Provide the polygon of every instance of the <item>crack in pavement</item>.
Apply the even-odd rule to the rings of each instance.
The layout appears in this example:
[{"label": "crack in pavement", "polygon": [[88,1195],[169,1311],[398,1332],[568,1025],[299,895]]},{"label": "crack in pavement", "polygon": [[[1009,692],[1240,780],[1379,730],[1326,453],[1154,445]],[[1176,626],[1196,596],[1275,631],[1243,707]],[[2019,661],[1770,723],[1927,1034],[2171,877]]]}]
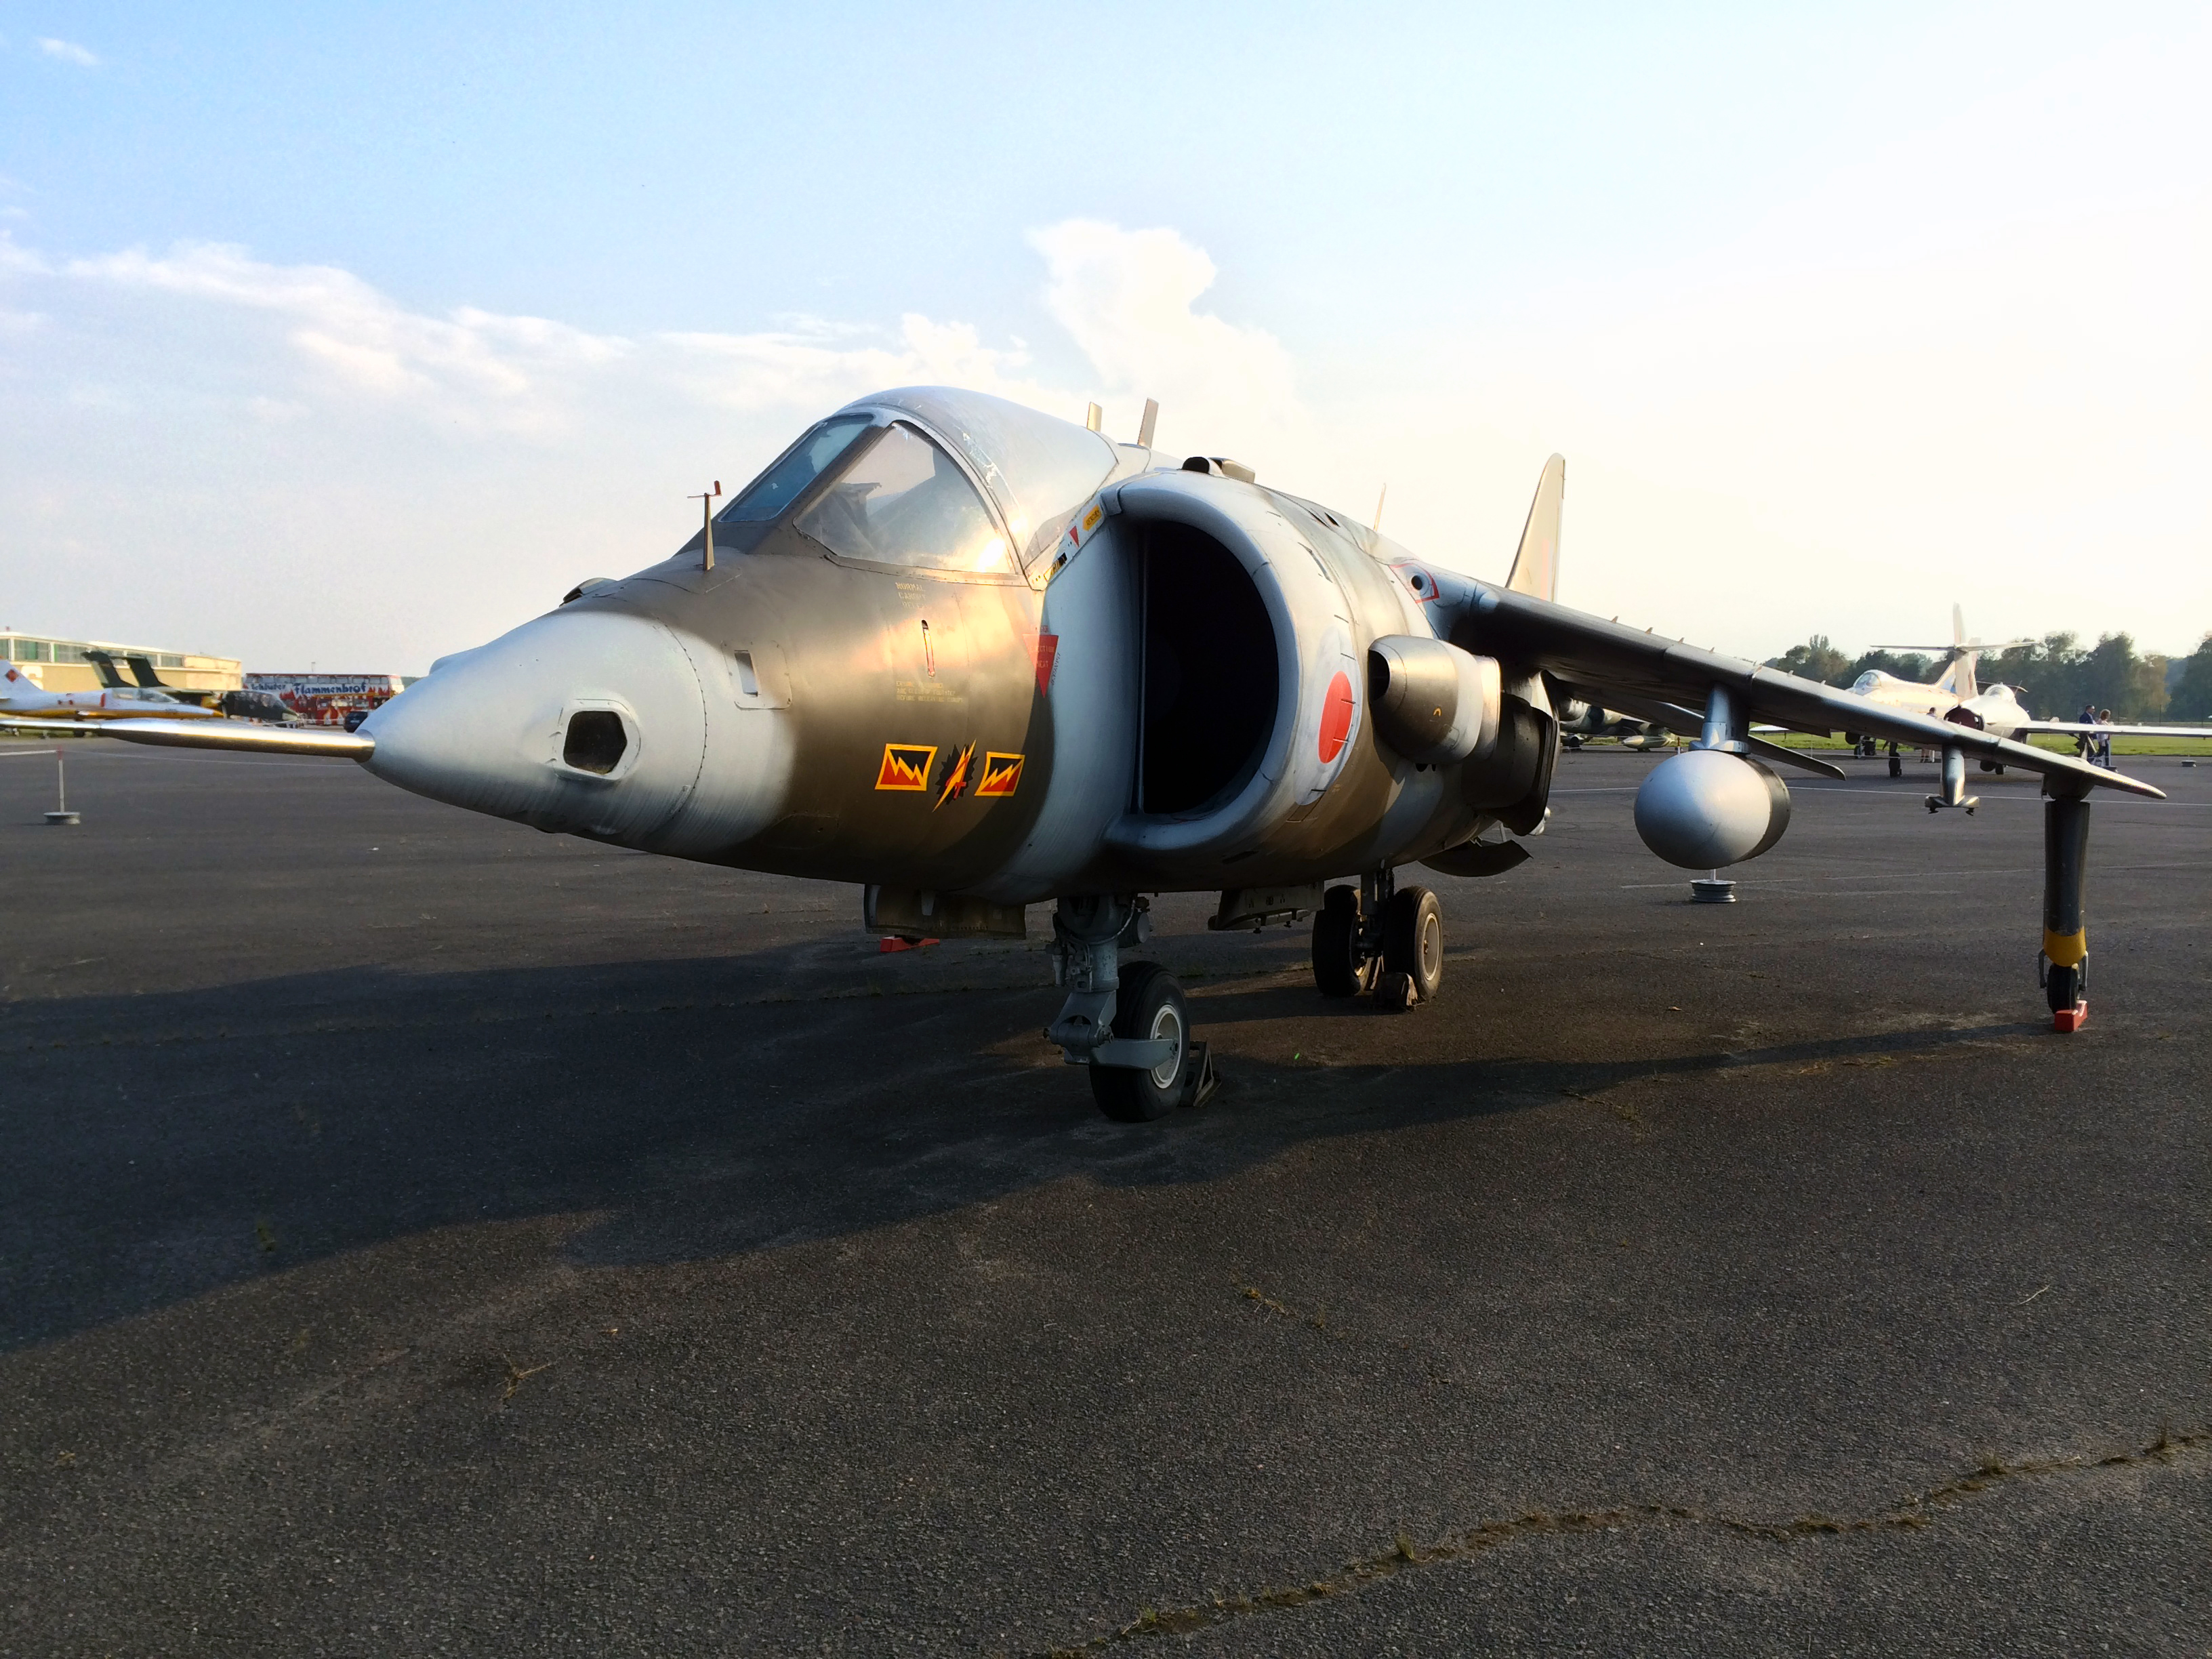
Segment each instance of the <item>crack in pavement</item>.
[{"label": "crack in pavement", "polygon": [[2212,1448],[2212,1427],[2177,1434],[2168,1427],[2146,1445],[2103,1455],[2075,1455],[2025,1460],[2008,1464],[1990,1455],[1972,1468],[1881,1510],[1844,1519],[1812,1512],[1785,1521],[1764,1521],[1684,1505],[1639,1502],[1554,1514],[1541,1511],[1485,1522],[1419,1547],[1401,1530],[1389,1550],[1354,1559],[1334,1572],[1300,1583],[1214,1596],[1210,1601],[1164,1609],[1146,1608],[1131,1622],[1088,1639],[1037,1650],[1030,1659],[1076,1659],[1133,1641],[1195,1632],[1238,1619],[1359,1593],[1410,1569],[1472,1559],[1527,1535],[1617,1531],[1638,1524],[1710,1527],[1744,1537],[1775,1540],[1920,1528],[1928,1525],[1943,1510],[2002,1485],[2064,1474],[2161,1464]]}]

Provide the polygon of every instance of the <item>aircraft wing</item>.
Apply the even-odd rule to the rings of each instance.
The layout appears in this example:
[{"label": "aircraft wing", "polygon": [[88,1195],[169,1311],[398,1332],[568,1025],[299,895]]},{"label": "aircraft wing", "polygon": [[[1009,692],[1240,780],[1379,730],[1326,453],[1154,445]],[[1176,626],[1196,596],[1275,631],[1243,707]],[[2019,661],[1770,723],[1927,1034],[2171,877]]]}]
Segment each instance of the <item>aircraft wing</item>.
[{"label": "aircraft wing", "polygon": [[1642,631],[1492,584],[1437,574],[1453,641],[1472,651],[1542,670],[1573,697],[1634,714],[1638,704],[1676,704],[1674,718],[1704,707],[1714,685],[1724,686],[1742,699],[1747,716],[1797,732],[1822,734],[1848,730],[1922,747],[1956,746],[1969,754],[2067,781],[2077,787],[2100,787],[2163,799],[2156,787],[2071,756],[2046,750],[1961,725],[1907,712],[1737,658]]},{"label": "aircraft wing", "polygon": [[81,733],[99,731],[98,723],[66,718],[40,719],[24,716],[0,716],[0,734],[11,732],[28,736],[48,736],[58,732]]},{"label": "aircraft wing", "polygon": [[2049,734],[2212,738],[2212,726],[2162,726],[2105,724],[2069,721],[2027,721],[2015,729],[2021,732]]}]

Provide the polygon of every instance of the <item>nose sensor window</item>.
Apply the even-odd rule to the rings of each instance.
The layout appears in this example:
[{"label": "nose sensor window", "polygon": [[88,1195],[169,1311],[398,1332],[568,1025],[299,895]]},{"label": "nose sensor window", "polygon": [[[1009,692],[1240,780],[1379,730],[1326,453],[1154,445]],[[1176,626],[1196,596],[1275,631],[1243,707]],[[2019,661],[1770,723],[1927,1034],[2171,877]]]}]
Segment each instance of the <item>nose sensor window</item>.
[{"label": "nose sensor window", "polygon": [[602,775],[611,774],[622,760],[627,748],[627,737],[620,715],[607,710],[583,710],[572,714],[568,724],[562,753],[563,760],[569,767]]}]

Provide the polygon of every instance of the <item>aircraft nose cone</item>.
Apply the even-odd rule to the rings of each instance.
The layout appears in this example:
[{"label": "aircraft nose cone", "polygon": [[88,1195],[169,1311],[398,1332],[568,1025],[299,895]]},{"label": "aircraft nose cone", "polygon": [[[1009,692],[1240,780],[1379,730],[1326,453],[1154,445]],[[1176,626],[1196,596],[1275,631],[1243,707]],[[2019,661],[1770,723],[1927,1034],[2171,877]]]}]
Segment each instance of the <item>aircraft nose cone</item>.
[{"label": "aircraft nose cone", "polygon": [[361,730],[376,742],[368,769],[396,785],[440,801],[558,831],[570,831],[634,845],[648,844],[680,816],[697,785],[705,746],[706,714],[698,674],[683,641],[665,624],[631,614],[596,610],[554,611],[485,646],[442,660],[436,671],[379,708]]}]

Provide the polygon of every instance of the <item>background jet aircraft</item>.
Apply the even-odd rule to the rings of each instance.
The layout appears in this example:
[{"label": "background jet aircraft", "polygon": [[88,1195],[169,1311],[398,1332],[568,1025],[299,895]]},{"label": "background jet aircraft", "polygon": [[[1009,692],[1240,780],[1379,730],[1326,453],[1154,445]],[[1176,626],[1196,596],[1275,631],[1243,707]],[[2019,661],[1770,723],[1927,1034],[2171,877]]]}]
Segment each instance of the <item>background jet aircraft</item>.
[{"label": "background jet aircraft", "polygon": [[151,660],[141,653],[127,656],[134,678],[126,681],[116,665],[112,653],[88,648],[83,654],[100,674],[104,687],[125,690],[137,688],[161,690],[175,698],[220,713],[227,718],[289,724],[297,720],[296,712],[273,693],[248,690],[216,691],[171,687],[161,679]]},{"label": "background jet aircraft", "polygon": [[1595,738],[1609,738],[1631,749],[1662,746],[1670,742],[1675,734],[1659,723],[1638,720],[1619,711],[1571,701],[1559,708],[1561,742],[1567,749],[1579,749],[1586,740]]},{"label": "background jet aircraft", "polygon": [[0,664],[0,727],[158,716],[171,720],[210,718],[215,712],[164,691],[127,687],[90,692],[46,692],[11,664]]},{"label": "background jet aircraft", "polygon": [[[1980,654],[2034,642],[2017,640],[1993,646],[1966,639],[1961,606],[1954,605],[1954,640],[1949,647],[1879,647],[1899,654],[1942,655],[1949,659],[1943,672],[1933,684],[1911,683],[1879,670],[1869,669],[1854,682],[1852,690],[1875,702],[1926,714],[2020,742],[2036,733],[2202,738],[2212,736],[2212,728],[2202,726],[2101,724],[2033,717],[2012,688],[1999,683],[1983,689],[1977,684],[1976,668]],[[1983,758],[1983,769],[2003,770],[2002,762]],[[1891,775],[1902,772],[1893,741]]]},{"label": "background jet aircraft", "polygon": [[352,733],[126,721],[117,735],[176,744],[345,755],[403,788],[522,823],[673,856],[858,884],[871,933],[1022,937],[1027,905],[1053,902],[1051,962],[1067,998],[1048,1032],[1113,1117],[1148,1119],[1202,1097],[1209,1071],[1179,987],[1158,963],[1120,960],[1148,936],[1147,893],[1218,890],[1217,927],[1312,911],[1313,973],[1320,993],[1411,1005],[1435,993],[1443,964],[1438,899],[1398,875],[1413,864],[1474,876],[1510,870],[1547,823],[1563,703],[1578,701],[1699,734],[1697,746],[1652,768],[1635,800],[1638,831],[1661,858],[1702,872],[1763,853],[1787,830],[1790,797],[1769,763],[1838,770],[1751,735],[1754,718],[1793,731],[1858,730],[1944,749],[1946,793],[1960,797],[1966,754],[2024,765],[2047,780],[2046,993],[2061,1024],[2080,1018],[2086,945],[2080,893],[2092,788],[2160,794],[2139,781],[1577,611],[1553,602],[1565,462],[1548,461],[1504,585],[1443,573],[1340,513],[1257,483],[1250,469],[1217,456],[1175,459],[1127,444],[987,395],[913,387],[862,398],[809,429],[682,550],[624,580],[581,582],[559,607],[484,646],[449,657]]},{"label": "background jet aircraft", "polygon": [[131,669],[131,678],[126,678],[118,666],[113,653],[104,650],[87,649],[84,653],[87,661],[95,668],[105,688],[113,690],[139,689],[162,691],[179,701],[208,708],[223,695],[217,692],[170,687],[161,681],[149,658],[143,653],[131,653],[125,659]]}]

